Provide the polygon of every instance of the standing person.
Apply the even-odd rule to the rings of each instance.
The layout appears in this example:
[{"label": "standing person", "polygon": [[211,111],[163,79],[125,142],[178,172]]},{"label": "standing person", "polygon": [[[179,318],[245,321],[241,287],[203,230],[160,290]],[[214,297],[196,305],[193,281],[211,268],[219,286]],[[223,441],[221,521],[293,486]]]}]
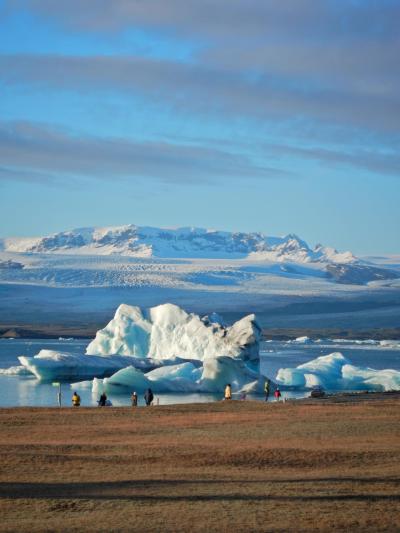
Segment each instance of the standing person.
[{"label": "standing person", "polygon": [[225,400],[230,400],[232,399],[232,395],[231,384],[227,384],[225,388],[224,397]]},{"label": "standing person", "polygon": [[74,407],[78,407],[80,406],[81,398],[75,391],[72,397],[72,404]]},{"label": "standing person", "polygon": [[98,401],[98,405],[99,407],[103,407],[106,406],[107,398],[106,394],[103,392],[100,397]]},{"label": "standing person", "polygon": [[151,389],[152,388],[148,388],[145,393],[144,396],[145,401],[146,405],[146,406],[150,406],[152,404],[154,397],[153,393]]},{"label": "standing person", "polygon": [[281,393],[279,387],[277,387],[274,393],[274,398],[275,396],[276,401],[280,401],[281,395]]},{"label": "standing person", "polygon": [[136,407],[138,403],[138,396],[136,392],[132,392],[131,399],[131,405],[134,407]]},{"label": "standing person", "polygon": [[269,397],[270,389],[270,381],[268,378],[265,382],[264,388],[265,400],[267,402]]}]

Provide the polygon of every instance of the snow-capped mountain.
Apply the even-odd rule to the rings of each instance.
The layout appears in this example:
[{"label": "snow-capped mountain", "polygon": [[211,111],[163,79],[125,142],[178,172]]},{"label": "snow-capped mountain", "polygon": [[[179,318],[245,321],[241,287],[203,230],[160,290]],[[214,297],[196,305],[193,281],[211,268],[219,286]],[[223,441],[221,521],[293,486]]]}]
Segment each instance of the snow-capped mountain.
[{"label": "snow-capped mountain", "polygon": [[315,262],[349,264],[356,263],[357,259],[351,252],[339,253],[334,249],[318,245],[313,249],[303,240],[293,234],[282,237],[273,237],[258,233],[227,232],[200,228],[186,228],[168,229],[131,225],[114,227],[98,228],[82,228],[37,238],[6,238],[1,241],[4,252],[94,255],[117,255],[141,258],[200,258],[220,259],[247,258],[255,260],[278,262],[311,263]]}]

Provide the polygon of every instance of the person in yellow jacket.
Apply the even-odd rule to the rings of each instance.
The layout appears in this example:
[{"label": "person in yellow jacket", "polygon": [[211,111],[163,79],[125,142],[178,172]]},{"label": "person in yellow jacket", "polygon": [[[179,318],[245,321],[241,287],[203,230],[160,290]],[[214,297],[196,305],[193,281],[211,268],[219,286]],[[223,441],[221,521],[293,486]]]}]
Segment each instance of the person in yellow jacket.
[{"label": "person in yellow jacket", "polygon": [[231,385],[229,384],[227,384],[225,388],[224,397],[225,400],[231,400],[232,398],[232,394]]},{"label": "person in yellow jacket", "polygon": [[75,391],[72,397],[72,403],[74,407],[76,407],[80,406],[81,398]]}]

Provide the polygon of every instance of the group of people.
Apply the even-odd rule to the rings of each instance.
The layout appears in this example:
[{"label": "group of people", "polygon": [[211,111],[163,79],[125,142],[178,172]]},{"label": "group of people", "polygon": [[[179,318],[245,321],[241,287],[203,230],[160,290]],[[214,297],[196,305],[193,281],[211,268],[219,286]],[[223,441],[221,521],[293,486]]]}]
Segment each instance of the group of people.
[{"label": "group of people", "polygon": [[[112,406],[111,401],[107,399],[107,396],[104,391],[100,396],[97,402],[99,407]],[[144,399],[147,406],[151,406],[154,399],[154,395],[151,389],[152,388],[148,388],[144,395]],[[81,404],[81,399],[78,393],[75,391],[72,397],[72,403],[73,407],[79,407]],[[136,392],[132,392],[131,397],[131,403],[135,408],[138,404],[138,396]]]},{"label": "group of people", "polygon": [[[268,379],[267,379],[264,385],[264,389],[265,401],[267,402],[269,398],[271,389],[271,381]],[[276,388],[274,392],[274,396],[276,401],[280,401],[281,395],[282,397],[279,387],[276,387]]]},{"label": "group of people", "polygon": [[[145,391],[144,398],[147,407],[148,406],[152,405],[154,399],[154,395],[150,387]],[[97,403],[99,407],[102,407],[112,405],[110,401],[107,398],[106,394],[103,392],[100,397]],[[225,386],[224,395],[224,400],[232,400],[232,388],[230,382]],[[271,382],[268,378],[265,383],[264,388],[265,401],[268,401],[270,395],[271,387]],[[74,392],[72,399],[72,405],[75,407],[79,407],[81,403],[81,399],[78,393]],[[135,408],[138,404],[138,395],[136,392],[132,392],[131,397],[131,405]],[[281,397],[281,392],[278,386],[274,391],[274,396],[276,401],[279,401]],[[241,399],[245,399],[246,395],[242,395]]]},{"label": "group of people", "polygon": [[[145,392],[144,397],[144,401],[145,399],[146,406],[151,406],[154,399],[154,395],[150,387]],[[132,392],[131,397],[131,405],[135,408],[138,404],[138,396],[136,392]]]},{"label": "group of people", "polygon": [[[265,401],[268,401],[270,395],[271,387],[271,382],[268,378],[265,382],[264,387]],[[232,398],[232,389],[231,384],[228,383],[225,387],[224,394],[224,400],[231,400]],[[279,387],[276,387],[274,391],[274,397],[276,401],[280,401],[281,395],[282,397]],[[245,394],[242,394],[241,399],[245,399],[246,398]]]}]

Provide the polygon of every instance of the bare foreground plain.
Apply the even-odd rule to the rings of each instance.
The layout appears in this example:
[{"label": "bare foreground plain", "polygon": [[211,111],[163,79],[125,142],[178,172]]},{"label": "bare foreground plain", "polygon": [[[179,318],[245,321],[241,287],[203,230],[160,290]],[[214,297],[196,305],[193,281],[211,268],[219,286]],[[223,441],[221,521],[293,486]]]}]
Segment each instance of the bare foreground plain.
[{"label": "bare foreground plain", "polygon": [[147,532],[208,531],[246,532],[275,531],[400,531],[400,471],[399,398],[390,397],[379,401],[363,400],[356,402],[293,402],[267,404],[253,401],[130,408],[26,408],[0,409],[1,478],[0,483],[0,531],[143,531]]}]

